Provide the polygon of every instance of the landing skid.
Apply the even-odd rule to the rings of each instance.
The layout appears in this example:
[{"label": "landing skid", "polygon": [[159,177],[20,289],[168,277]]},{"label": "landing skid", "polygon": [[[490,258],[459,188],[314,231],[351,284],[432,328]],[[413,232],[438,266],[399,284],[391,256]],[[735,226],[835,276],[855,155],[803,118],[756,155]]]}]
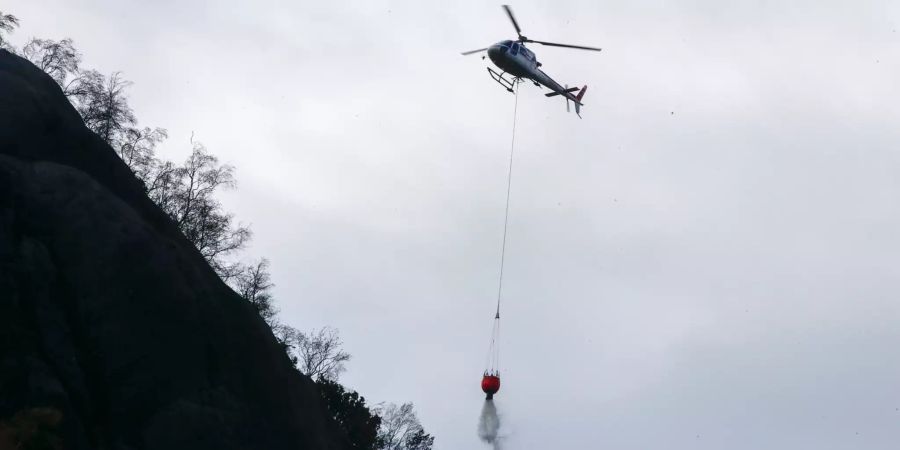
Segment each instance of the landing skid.
[{"label": "landing skid", "polygon": [[492,78],[495,81],[502,86],[511,93],[514,93],[513,86],[514,88],[515,84],[521,81],[521,79],[517,77],[512,78],[511,80],[504,77],[505,73],[498,73],[489,67],[487,69]]}]

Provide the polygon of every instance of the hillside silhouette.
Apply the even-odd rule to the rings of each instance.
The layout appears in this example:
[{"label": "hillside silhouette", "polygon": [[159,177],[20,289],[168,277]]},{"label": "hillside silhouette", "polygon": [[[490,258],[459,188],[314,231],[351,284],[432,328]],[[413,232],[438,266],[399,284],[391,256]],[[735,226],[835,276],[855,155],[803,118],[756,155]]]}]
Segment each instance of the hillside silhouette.
[{"label": "hillside silhouette", "polygon": [[331,418],[313,381],[296,370],[258,311],[223,282],[200,253],[156,204],[148,198],[142,184],[108,144],[89,129],[52,78],[22,58],[0,49],[0,416],[13,418],[0,430],[0,449],[9,435],[27,429],[49,443],[47,448],[84,449],[245,449],[350,448],[348,441]]}]

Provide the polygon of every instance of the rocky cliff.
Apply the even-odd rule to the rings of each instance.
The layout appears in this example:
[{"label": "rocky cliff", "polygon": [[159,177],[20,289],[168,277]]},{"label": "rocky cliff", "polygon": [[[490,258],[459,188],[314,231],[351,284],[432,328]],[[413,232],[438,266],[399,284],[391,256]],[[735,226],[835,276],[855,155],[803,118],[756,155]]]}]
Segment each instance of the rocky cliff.
[{"label": "rocky cliff", "polygon": [[249,305],[222,283],[201,256],[145,194],[141,184],[108,145],[88,130],[53,80],[25,60],[0,49],[0,420],[7,424],[6,434],[35,411],[51,411],[58,422],[48,433],[62,440],[64,449],[335,449],[347,447],[323,408],[313,383],[293,369],[266,325]]}]

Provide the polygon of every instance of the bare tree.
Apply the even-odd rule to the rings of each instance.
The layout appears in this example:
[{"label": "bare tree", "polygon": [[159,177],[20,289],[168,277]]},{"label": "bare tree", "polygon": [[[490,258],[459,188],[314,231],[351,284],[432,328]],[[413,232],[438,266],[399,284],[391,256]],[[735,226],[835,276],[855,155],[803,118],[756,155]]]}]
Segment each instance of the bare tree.
[{"label": "bare tree", "polygon": [[299,365],[299,359],[297,355],[297,345],[300,340],[301,332],[295,328],[280,322],[274,316],[267,321],[278,343],[281,344],[287,356],[295,368]]},{"label": "bare tree", "polygon": [[411,450],[431,450],[434,442],[435,438],[420,428],[413,433],[408,435],[404,444],[404,448]]},{"label": "bare tree", "polygon": [[12,51],[14,50],[12,46],[5,38],[4,34],[9,33],[19,26],[18,18],[10,14],[5,14],[0,10],[0,48]]},{"label": "bare tree", "polygon": [[300,371],[315,380],[326,379],[336,382],[341,372],[345,370],[344,363],[350,360],[350,355],[341,349],[342,342],[336,329],[329,327],[324,327],[318,330],[307,333],[299,333],[295,345]]},{"label": "bare tree", "polygon": [[156,146],[168,137],[166,129],[145,127],[141,128],[128,128],[124,130],[120,139],[120,145],[115,148],[120,157],[142,181],[146,184],[150,178],[159,162],[156,158]]},{"label": "bare tree", "polygon": [[[268,270],[268,259],[261,259],[257,263],[247,266],[243,266],[234,278],[234,287],[238,294],[255,306],[260,316],[275,330],[277,326],[275,319],[278,311],[274,304],[270,290],[275,285],[271,282]],[[290,330],[277,330],[287,335],[278,338],[286,342],[294,340],[290,335]]]},{"label": "bare tree", "polygon": [[74,47],[72,39],[67,38],[60,41],[32,38],[22,49],[23,56],[53,78],[67,96],[73,96],[77,93],[75,89],[79,85],[80,65],[82,56]]},{"label": "bare tree", "polygon": [[193,150],[182,166],[155,157],[155,147],[168,136],[162,128],[126,128],[116,140],[118,154],[144,184],[150,199],[169,215],[185,236],[199,251],[225,282],[231,282],[236,291],[247,289],[259,297],[247,300],[268,303],[261,312],[268,321],[275,313],[268,290],[271,286],[268,277],[268,261],[261,261],[255,265],[245,266],[228,260],[228,256],[243,247],[252,236],[249,227],[234,223],[233,215],[226,212],[215,197],[219,191],[236,187],[233,166],[223,164],[200,143],[192,142]]},{"label": "bare tree", "polygon": [[218,158],[208,152],[202,144],[194,143],[193,151],[182,167],[173,167],[163,164],[160,169],[161,182],[156,185],[154,196],[160,200],[159,205],[169,214],[186,237],[190,240],[222,278],[227,281],[234,277],[240,269],[240,265],[227,262],[224,258],[231,253],[242,248],[251,237],[251,233],[248,227],[240,225],[234,226],[233,215],[224,211],[214,195],[218,190],[234,188],[236,184],[233,174],[234,170],[232,166],[219,163]]},{"label": "bare tree", "polygon": [[399,406],[394,404],[382,404],[375,410],[381,418],[379,433],[379,437],[384,450],[431,450],[435,438],[425,433],[414,411],[412,403],[405,403]]},{"label": "bare tree", "polygon": [[144,183],[149,197],[164,211],[169,213],[175,209],[175,199],[178,188],[178,180],[177,176],[178,168],[173,162],[153,158],[151,162],[150,171],[146,178],[142,179]]},{"label": "bare tree", "polygon": [[93,131],[114,148],[118,147],[123,133],[136,123],[136,118],[127,101],[125,90],[132,83],[123,79],[120,72],[114,72],[108,78],[96,71],[82,71],[75,84],[71,88],[73,102],[81,115],[87,127]]},{"label": "bare tree", "polygon": [[350,355],[340,349],[342,343],[336,329],[326,327],[306,334],[277,320],[278,311],[271,294],[271,289],[274,285],[268,272],[268,260],[262,259],[254,264],[248,265],[240,265],[239,269],[229,282],[237,293],[252,304],[271,329],[276,339],[282,346],[287,356],[298,370],[317,381],[328,381],[335,382],[344,368],[344,363],[350,359]]}]

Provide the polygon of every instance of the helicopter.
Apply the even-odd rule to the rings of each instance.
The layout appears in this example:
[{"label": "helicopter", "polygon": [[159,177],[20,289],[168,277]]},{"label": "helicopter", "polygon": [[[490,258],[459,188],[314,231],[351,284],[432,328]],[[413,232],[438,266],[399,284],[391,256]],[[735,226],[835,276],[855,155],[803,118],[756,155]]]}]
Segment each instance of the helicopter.
[{"label": "helicopter", "polygon": [[[514,85],[524,79],[531,80],[538,88],[542,85],[548,88],[553,92],[544,95],[548,97],[562,96],[566,99],[568,112],[570,100],[575,104],[576,113],[580,119],[580,109],[583,105],[582,100],[587,88],[586,84],[583,88],[563,86],[554,80],[541,69],[542,64],[538,62],[535,54],[525,46],[526,42],[550,46],[595,51],[601,51],[601,48],[563,44],[533,40],[525,37],[509,5],[501,5],[519,36],[516,40],[504,40],[484,48],[463,52],[462,56],[485,52],[491,60],[503,72],[499,73],[489,67],[487,69],[493,79],[508,91],[514,93],[513,89]],[[506,74],[512,75],[512,79],[505,77]]]}]

